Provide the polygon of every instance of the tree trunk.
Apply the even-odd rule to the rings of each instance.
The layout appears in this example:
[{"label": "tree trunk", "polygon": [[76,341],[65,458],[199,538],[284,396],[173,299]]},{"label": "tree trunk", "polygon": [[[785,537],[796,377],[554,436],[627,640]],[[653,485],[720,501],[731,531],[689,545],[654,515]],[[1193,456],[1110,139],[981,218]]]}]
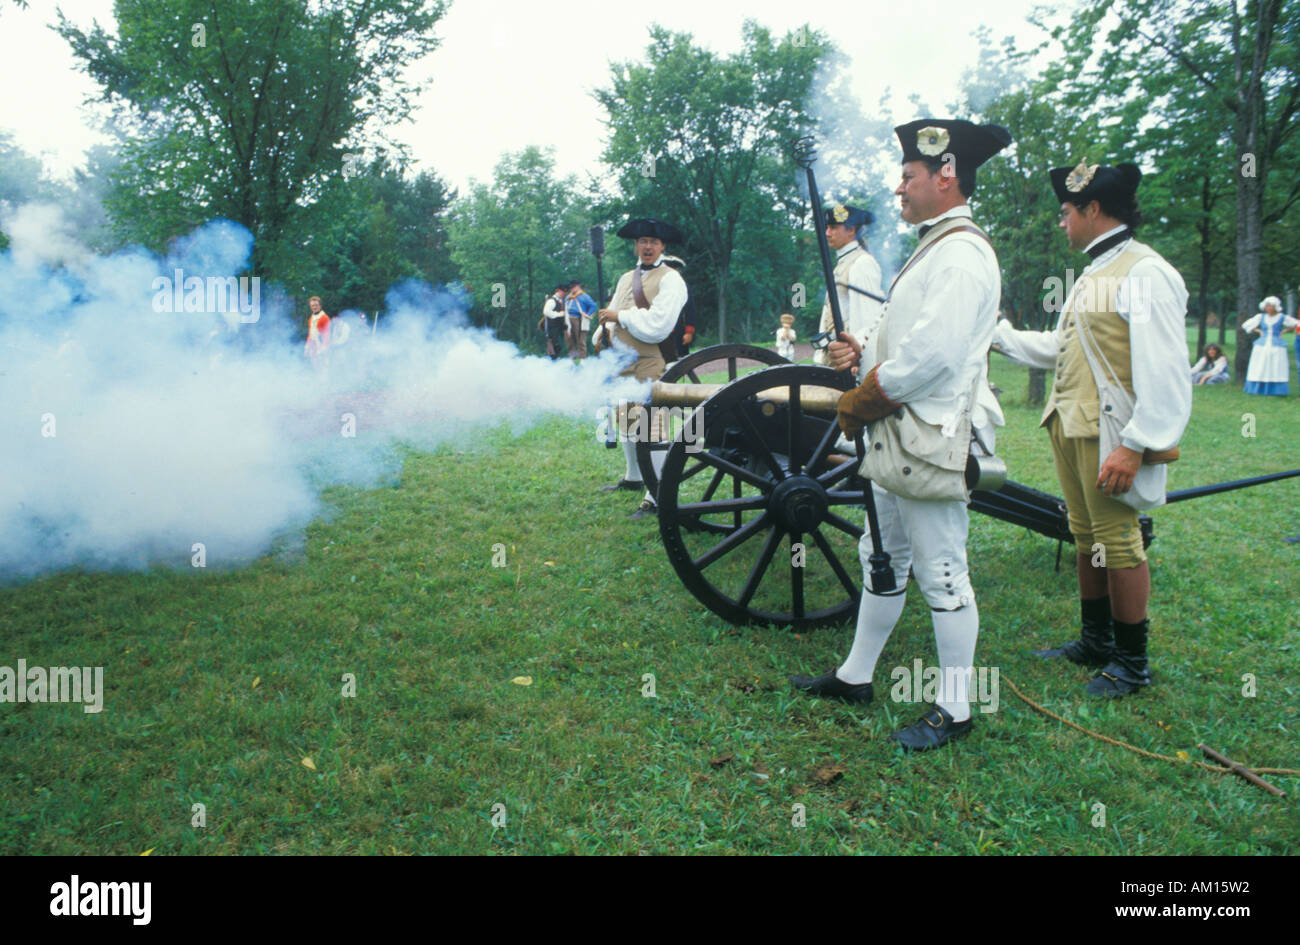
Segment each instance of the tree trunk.
[{"label": "tree trunk", "polygon": [[1027,403],[1032,406],[1041,406],[1045,399],[1045,381],[1047,372],[1043,369],[1031,368],[1029,372],[1027,392]]},{"label": "tree trunk", "polygon": [[1206,176],[1202,182],[1202,215],[1198,225],[1200,240],[1201,269],[1199,283],[1199,292],[1198,333],[1196,351],[1197,359],[1205,349],[1207,342],[1208,294],[1208,281],[1210,277],[1211,254],[1209,245],[1210,239],[1210,213],[1214,204],[1210,197],[1210,180]]},{"label": "tree trunk", "polygon": [[1234,368],[1240,384],[1244,384],[1250,352],[1251,338],[1239,327],[1257,308],[1260,297],[1261,196],[1257,179],[1242,176],[1238,181],[1237,234],[1237,290],[1236,349]]},{"label": "tree trunk", "polygon": [[727,310],[726,291],[728,279],[728,268],[719,267],[717,271],[717,286],[716,295],[718,326],[718,343],[724,345],[727,341]]},{"label": "tree trunk", "polygon": [[1234,135],[1237,146],[1237,213],[1236,244],[1237,282],[1237,347],[1234,365],[1240,383],[1244,385],[1250,350],[1250,339],[1238,326],[1257,309],[1260,296],[1263,191],[1268,169],[1268,155],[1263,147],[1262,130],[1265,95],[1263,80],[1269,50],[1280,3],[1267,1],[1258,4],[1255,29],[1249,49],[1251,56],[1248,77],[1243,75],[1245,63],[1237,61],[1237,105],[1234,118]]}]

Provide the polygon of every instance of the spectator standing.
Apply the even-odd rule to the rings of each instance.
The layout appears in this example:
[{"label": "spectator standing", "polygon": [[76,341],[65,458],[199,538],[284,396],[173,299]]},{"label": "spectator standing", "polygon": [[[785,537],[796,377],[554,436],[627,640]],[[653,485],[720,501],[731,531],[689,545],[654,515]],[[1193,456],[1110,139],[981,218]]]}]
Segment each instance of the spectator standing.
[{"label": "spectator standing", "polygon": [[581,283],[576,280],[570,283],[565,309],[568,317],[569,327],[568,331],[570,356],[577,360],[585,358],[587,351],[587,335],[590,325],[590,317],[596,314],[598,307],[590,295],[585,292]]},{"label": "spectator standing", "polygon": [[548,356],[554,361],[564,356],[566,329],[565,300],[569,288],[563,284],[558,284],[544,302],[543,313],[538,325],[545,333]]},{"label": "spectator standing", "polygon": [[1281,301],[1275,296],[1269,296],[1260,303],[1260,312],[1242,324],[1240,329],[1247,333],[1257,332],[1260,336],[1254,341],[1248,366],[1244,393],[1277,396],[1286,396],[1289,392],[1289,367],[1285,344],[1280,336],[1297,325],[1297,319],[1281,313]]},{"label": "spectator standing", "polygon": [[305,353],[315,367],[321,368],[328,352],[330,341],[330,318],[322,307],[320,296],[312,296],[309,300],[310,315],[308,321],[308,335],[305,348]]}]

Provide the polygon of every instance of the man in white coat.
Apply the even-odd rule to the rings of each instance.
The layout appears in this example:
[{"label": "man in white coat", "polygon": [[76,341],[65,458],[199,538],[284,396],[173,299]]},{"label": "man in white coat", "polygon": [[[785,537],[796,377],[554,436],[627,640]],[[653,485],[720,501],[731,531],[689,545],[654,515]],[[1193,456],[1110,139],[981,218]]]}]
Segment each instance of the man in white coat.
[{"label": "man in white coat", "polygon": [[[845,330],[860,343],[864,342],[879,320],[881,310],[882,272],[879,264],[866,248],[865,231],[875,218],[869,211],[851,206],[836,204],[825,210],[825,232],[830,249],[835,253],[834,278]],[[828,294],[823,307],[819,331],[824,333],[833,330],[833,317]],[[820,365],[829,364],[827,350],[814,350],[813,361]]]},{"label": "man in white coat", "polygon": [[[1073,250],[1086,252],[1090,259],[1063,305],[1054,331],[1017,331],[1005,320],[997,325],[994,349],[1023,364],[1056,372],[1041,424],[1048,430],[1076,547],[1082,630],[1078,639],[1037,653],[1042,657],[1102,668],[1086,689],[1094,696],[1124,696],[1150,685],[1147,651],[1150,574],[1142,541],[1137,508],[1116,498],[1131,490],[1142,467],[1171,461],[1190,416],[1192,396],[1184,325],[1188,295],[1182,277],[1159,254],[1133,237],[1141,218],[1135,194],[1142,174],[1134,164],[1100,165],[1052,168],[1049,179],[1061,206],[1060,224]],[[1107,456],[1100,455],[1100,415],[1122,405],[1111,395],[1104,406],[1089,355],[1103,371],[1102,384],[1120,383],[1133,412]],[[1142,507],[1163,504],[1163,488]]]},{"label": "man in white coat", "polygon": [[[923,465],[960,477],[965,459],[982,389],[987,387],[987,355],[996,320],[1001,291],[998,261],[988,237],[973,222],[967,200],[975,188],[977,168],[1011,142],[1009,133],[999,126],[926,118],[895,128],[902,148],[902,182],[896,190],[903,220],[920,226],[918,246],[891,286],[879,323],[864,347],[851,336],[830,347],[831,366],[840,371],[861,364],[862,384],[840,397],[839,424],[848,437],[904,408],[928,444],[896,472],[904,479]],[[965,500],[918,498],[872,485],[884,549],[890,556],[898,591],[875,594],[866,583],[852,647],[841,666],[819,677],[793,676],[794,686],[813,695],[864,703],[872,699],[875,666],[903,610],[910,570],[931,612],[942,680],[934,706],[916,723],[892,735],[908,750],[931,750],[967,733],[973,724],[968,694],[980,619],[967,567],[968,514]],[[864,534],[861,552],[865,574],[870,537]],[[884,443],[873,434],[868,450]]]}]

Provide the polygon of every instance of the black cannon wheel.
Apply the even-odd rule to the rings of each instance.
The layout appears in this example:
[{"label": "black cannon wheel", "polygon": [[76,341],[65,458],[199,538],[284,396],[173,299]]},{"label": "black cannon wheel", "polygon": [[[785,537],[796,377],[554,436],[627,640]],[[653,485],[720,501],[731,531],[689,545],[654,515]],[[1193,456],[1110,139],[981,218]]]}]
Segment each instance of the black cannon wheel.
[{"label": "black cannon wheel", "polygon": [[[722,344],[699,350],[674,363],[659,379],[662,383],[704,383],[703,379],[725,370],[728,384],[739,377],[740,362],[748,360],[771,366],[789,364],[788,360],[770,349],[742,344]],[[667,451],[669,444],[643,441],[637,443],[637,458],[643,481],[652,495],[657,494],[658,482],[651,459],[652,453]]]},{"label": "black cannon wheel", "polygon": [[[788,365],[761,370],[734,381],[701,404],[705,442],[702,449],[677,435],[666,457],[659,497],[659,529],[671,563],[688,590],[708,608],[730,622],[806,628],[842,623],[856,612],[861,591],[862,569],[858,557],[863,496],[860,483],[850,478],[856,463],[835,461],[832,454],[840,432],[834,420],[807,414],[801,407],[802,391],[811,387],[849,390],[854,380],[823,366]],[[786,566],[773,564],[784,544]]]}]

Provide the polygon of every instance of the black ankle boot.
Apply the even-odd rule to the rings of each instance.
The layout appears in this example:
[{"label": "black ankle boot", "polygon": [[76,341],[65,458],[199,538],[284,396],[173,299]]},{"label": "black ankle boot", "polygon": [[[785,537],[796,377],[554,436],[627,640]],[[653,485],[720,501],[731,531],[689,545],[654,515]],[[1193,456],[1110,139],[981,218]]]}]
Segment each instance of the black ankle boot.
[{"label": "black ankle boot", "polygon": [[1081,600],[1081,638],[1051,649],[1034,651],[1035,655],[1048,659],[1065,659],[1080,665],[1104,666],[1115,657],[1115,649],[1109,596],[1090,600]]},{"label": "black ankle boot", "polygon": [[1150,685],[1151,679],[1147,654],[1147,645],[1149,622],[1145,617],[1140,623],[1128,624],[1116,621],[1114,625],[1116,645],[1114,657],[1087,686],[1087,693],[1096,696],[1124,696]]}]

